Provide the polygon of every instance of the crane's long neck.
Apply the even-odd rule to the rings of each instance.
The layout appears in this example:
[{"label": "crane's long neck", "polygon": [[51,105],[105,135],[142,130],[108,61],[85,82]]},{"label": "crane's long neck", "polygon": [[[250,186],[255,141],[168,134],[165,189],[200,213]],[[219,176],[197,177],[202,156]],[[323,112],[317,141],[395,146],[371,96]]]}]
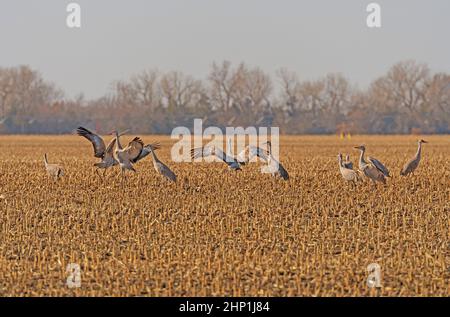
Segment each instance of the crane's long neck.
[{"label": "crane's long neck", "polygon": [[154,161],[155,162],[159,162],[159,160],[154,152],[155,151],[151,148],[150,147],[150,152]]},{"label": "crane's long neck", "polygon": [[361,149],[360,151],[359,164],[360,168],[364,165],[366,165],[366,163],[364,159],[364,157],[365,149]]},{"label": "crane's long neck", "polygon": [[418,144],[418,148],[416,154],[416,158],[420,158],[421,156],[422,147],[422,143],[420,141]]},{"label": "crane's long neck", "polygon": [[119,136],[118,132],[114,133],[116,134],[117,148],[117,149],[122,150],[122,146],[120,142],[120,134]]},{"label": "crane's long neck", "polygon": [[48,161],[47,154],[44,154],[44,162],[46,166],[48,165]]}]

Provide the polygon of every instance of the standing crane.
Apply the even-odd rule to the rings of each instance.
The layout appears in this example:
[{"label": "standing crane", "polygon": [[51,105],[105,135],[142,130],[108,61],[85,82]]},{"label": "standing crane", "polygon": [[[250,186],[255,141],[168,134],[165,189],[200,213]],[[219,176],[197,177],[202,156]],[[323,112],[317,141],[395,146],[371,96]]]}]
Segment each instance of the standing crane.
[{"label": "standing crane", "polygon": [[[289,179],[289,175],[287,171],[280,162],[276,160],[273,156],[272,151],[272,145],[270,141],[264,142],[267,146],[267,159],[266,161],[268,165],[265,170],[270,171],[268,172],[272,174],[272,176],[277,177],[277,176],[283,179],[283,180],[287,180]],[[261,153],[261,150],[257,152]]]},{"label": "standing crane", "polygon": [[176,176],[174,172],[171,169],[158,159],[152,147],[149,147],[149,150],[152,156],[154,169],[161,175],[170,181],[175,182],[176,182]]},{"label": "standing crane", "polygon": [[[339,153],[338,156],[338,160],[340,172],[342,176],[346,181],[351,182],[355,187],[356,183],[356,182],[360,180],[360,178],[357,172],[355,171],[350,167],[346,166],[341,153]],[[347,163],[348,161],[348,156],[347,158]]]},{"label": "standing crane", "polygon": [[[77,127],[77,134],[85,138],[91,142],[93,146],[94,152],[94,157],[102,159],[101,161],[94,164],[98,175],[98,169],[104,169],[103,176],[104,177],[108,168],[118,165],[119,163],[114,156],[114,147],[116,143],[116,138],[113,138],[106,147],[103,139],[98,135],[94,133],[83,127]],[[119,136],[123,135],[129,131],[127,130],[122,132],[121,132]]]},{"label": "standing crane", "polygon": [[374,158],[368,157],[369,162],[366,162],[364,158],[365,150],[365,146],[361,145],[353,148],[360,150],[359,166],[359,170],[366,176],[371,179],[374,185],[376,181],[386,184],[386,180],[385,177],[390,177],[389,171],[381,162]]},{"label": "standing crane", "polygon": [[414,172],[417,168],[420,162],[421,158],[422,144],[425,143],[429,143],[421,138],[418,142],[418,148],[415,156],[408,162],[404,165],[400,173],[401,176],[405,176]]},{"label": "standing crane", "polygon": [[48,158],[46,152],[44,155],[44,160],[45,168],[47,172],[48,175],[54,178],[54,180],[58,180],[60,177],[64,176],[64,172],[63,167],[57,164],[51,164],[48,162]]}]

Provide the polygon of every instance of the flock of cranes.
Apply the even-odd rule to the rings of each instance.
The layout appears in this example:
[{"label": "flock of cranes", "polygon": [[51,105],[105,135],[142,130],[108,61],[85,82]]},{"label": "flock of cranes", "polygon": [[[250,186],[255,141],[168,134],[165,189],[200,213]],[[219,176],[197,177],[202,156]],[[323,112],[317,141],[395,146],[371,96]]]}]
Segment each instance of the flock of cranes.
[{"label": "flock of cranes", "polygon": [[94,151],[94,156],[102,161],[93,165],[98,169],[104,169],[103,177],[106,175],[106,169],[119,165],[123,178],[127,169],[128,171],[137,172],[133,166],[150,154],[152,155],[154,169],[161,175],[170,181],[176,182],[176,176],[173,171],[157,158],[155,151],[161,147],[159,143],[153,143],[145,145],[139,137],[135,137],[124,149],[120,141],[120,137],[128,131],[120,132],[114,130],[111,134],[115,136],[106,147],[103,139],[98,135],[81,126],[77,130],[78,135],[86,138],[92,143]]},{"label": "flock of cranes", "polygon": [[[100,136],[83,127],[76,129],[78,135],[89,140],[93,147],[94,157],[100,159],[100,162],[94,164],[97,174],[104,178],[108,169],[118,166],[124,179],[126,171],[136,172],[134,165],[149,155],[152,157],[153,165],[156,172],[169,181],[176,182],[177,178],[176,174],[156,156],[155,151],[161,148],[160,143],[156,142],[145,145],[140,138],[136,137],[124,148],[121,143],[120,137],[128,132],[128,130],[121,132],[115,131],[111,132],[112,138],[107,146]],[[272,153],[272,145],[270,141],[264,143],[266,149],[248,144],[237,156],[230,155],[231,139],[228,139],[228,153],[223,152],[219,147],[212,145],[191,149],[191,156],[192,160],[214,156],[224,162],[231,171],[239,171],[253,159],[257,157],[266,164],[260,171],[285,180],[289,180],[289,174],[280,162],[276,160]],[[386,178],[392,177],[387,167],[378,160],[369,156],[365,159],[365,145],[353,147],[360,151],[358,169],[355,169],[347,154],[344,161],[342,154],[338,154],[339,169],[343,179],[354,184],[367,178],[374,184],[380,182],[386,185]],[[420,139],[418,143],[418,148],[415,156],[405,164],[400,173],[403,177],[412,173],[417,169],[421,158],[422,145],[428,141]],[[45,153],[44,158],[45,167],[49,176],[58,179],[64,175],[63,167],[57,164],[50,164]],[[103,176],[98,172],[103,168]]]},{"label": "flock of cranes", "polygon": [[[367,162],[364,156],[366,151],[365,146],[362,145],[353,147],[361,152],[360,153],[358,164],[358,170],[353,170],[353,164],[350,162],[348,154],[344,162],[341,153],[338,154],[338,162],[341,175],[347,181],[355,185],[357,182],[367,178],[371,180],[373,184],[380,182],[386,185],[386,177],[392,177],[387,167],[378,160],[372,157],[367,157]],[[421,138],[418,142],[418,148],[415,156],[405,164],[400,172],[400,176],[406,176],[413,173],[419,165],[421,158],[422,144],[429,143]]]},{"label": "flock of cranes", "polygon": [[[279,177],[285,180],[289,180],[289,174],[280,162],[275,159],[272,153],[272,146],[270,141],[263,143],[267,146],[267,150],[252,145],[248,145],[235,157],[225,153],[218,147],[214,146],[206,146],[198,148],[193,148],[191,151],[191,158],[195,160],[202,157],[205,158],[210,156],[214,156],[223,161],[227,165],[230,170],[242,170],[242,166],[244,166],[256,156],[257,157],[267,164],[262,171],[265,173],[269,173],[275,177]],[[231,141],[229,138],[228,143],[229,150],[231,147]]]},{"label": "flock of cranes", "polygon": [[[177,178],[176,174],[156,156],[155,151],[162,147],[158,142],[145,145],[139,137],[135,137],[126,147],[123,147],[120,141],[120,137],[128,132],[128,130],[122,132],[114,131],[110,133],[113,137],[110,141],[107,146],[102,138],[98,135],[83,127],[80,127],[76,130],[78,135],[83,137],[90,141],[93,147],[95,158],[99,158],[100,162],[93,164],[96,168],[96,173],[101,177],[105,177],[107,170],[118,165],[121,171],[122,177],[125,177],[125,172],[128,171],[136,172],[134,165],[149,155],[152,157],[154,169],[161,175],[170,181],[176,182]],[[256,156],[267,164],[265,172],[269,173],[275,177],[279,177],[285,180],[289,180],[289,175],[285,168],[273,156],[272,151],[271,142],[266,142],[267,150],[253,146],[246,146],[242,152],[235,157],[225,153],[218,147],[214,146],[207,146],[191,149],[191,159],[203,157],[215,156],[224,162],[230,170],[238,171],[251,160]],[[44,157],[45,167],[49,176],[57,179],[64,175],[63,168],[55,164],[49,164],[47,158],[47,153]],[[99,169],[103,169],[103,176],[98,171]]]}]

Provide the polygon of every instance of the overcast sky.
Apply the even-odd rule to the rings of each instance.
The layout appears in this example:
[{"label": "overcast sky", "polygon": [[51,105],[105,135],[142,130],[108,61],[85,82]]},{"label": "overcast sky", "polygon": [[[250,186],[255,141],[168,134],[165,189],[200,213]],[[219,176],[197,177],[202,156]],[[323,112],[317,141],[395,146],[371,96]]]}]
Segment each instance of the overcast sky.
[{"label": "overcast sky", "polygon": [[[450,71],[450,0],[383,0],[375,1],[381,5],[382,25],[381,29],[369,29],[366,25],[366,5],[373,1],[357,0],[316,0],[312,1],[292,0],[86,0],[73,1],[52,0],[0,0],[0,66],[5,67],[26,64],[40,71],[46,79],[53,82],[71,97],[82,92],[89,98],[98,97],[110,91],[112,80],[124,79],[146,68],[157,68],[163,71],[179,70],[202,79],[206,78],[213,61],[229,60],[234,63],[245,62],[252,66],[259,66],[271,74],[282,66],[298,72],[302,79],[315,79],[329,72],[340,72],[363,88],[373,79],[385,73],[392,64],[405,59],[414,59],[428,64],[433,71]],[[69,29],[66,25],[66,7],[71,1],[81,4],[82,29]]]}]

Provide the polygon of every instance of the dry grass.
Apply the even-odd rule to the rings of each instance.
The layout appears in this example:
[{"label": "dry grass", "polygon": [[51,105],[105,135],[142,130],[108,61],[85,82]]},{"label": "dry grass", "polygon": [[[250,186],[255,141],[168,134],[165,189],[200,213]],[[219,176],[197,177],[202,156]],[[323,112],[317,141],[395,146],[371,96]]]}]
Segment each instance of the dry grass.
[{"label": "dry grass", "polygon": [[[423,160],[415,176],[400,179],[399,171],[404,162],[415,154],[417,138],[400,136],[384,137],[372,136],[341,140],[337,137],[282,137],[281,159],[292,177],[287,183],[259,173],[256,163],[237,173],[228,172],[223,164],[174,164],[169,159],[171,140],[166,137],[143,137],[144,141],[160,140],[164,146],[158,156],[178,174],[178,184],[169,184],[157,175],[149,158],[137,165],[138,174],[130,176],[123,192],[119,179],[111,174],[106,182],[94,174],[91,144],[79,137],[44,137],[2,136],[0,140],[0,296],[32,295],[125,296],[312,296],[352,295],[357,296],[449,296],[449,281],[450,141],[448,136],[427,137],[430,143],[424,145]],[[369,182],[353,190],[340,178],[336,156],[339,151],[349,152],[355,162],[357,153],[351,146],[365,142],[368,153],[386,163],[394,175],[386,187],[379,185],[375,191]],[[366,287],[366,266],[373,262],[381,264],[383,288],[377,290]],[[66,285],[66,265],[73,262],[80,264],[82,271],[82,288],[70,290]],[[51,181],[44,171],[42,155],[48,152],[50,162],[63,164],[66,174],[59,182]]]}]

